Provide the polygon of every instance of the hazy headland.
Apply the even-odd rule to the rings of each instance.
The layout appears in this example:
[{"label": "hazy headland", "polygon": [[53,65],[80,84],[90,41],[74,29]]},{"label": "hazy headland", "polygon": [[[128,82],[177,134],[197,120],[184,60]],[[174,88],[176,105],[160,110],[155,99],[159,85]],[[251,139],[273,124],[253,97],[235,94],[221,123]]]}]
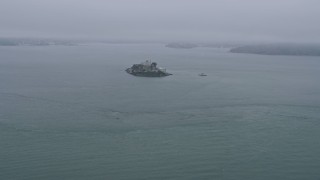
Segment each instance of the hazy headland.
[{"label": "hazy headland", "polygon": [[257,43],[253,44],[239,43],[169,43],[165,46],[169,48],[182,49],[186,49],[206,47],[217,48],[225,48],[229,49],[229,52],[234,53],[260,54],[261,55],[280,55],[303,56],[320,56],[320,44],[302,43]]}]

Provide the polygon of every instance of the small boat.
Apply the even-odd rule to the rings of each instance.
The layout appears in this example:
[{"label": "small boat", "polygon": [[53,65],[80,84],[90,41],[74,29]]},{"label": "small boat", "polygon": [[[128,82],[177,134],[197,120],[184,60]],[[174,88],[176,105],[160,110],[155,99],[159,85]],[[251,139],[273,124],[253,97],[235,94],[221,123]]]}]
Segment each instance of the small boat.
[{"label": "small boat", "polygon": [[202,73],[200,73],[199,76],[208,76],[206,74]]}]

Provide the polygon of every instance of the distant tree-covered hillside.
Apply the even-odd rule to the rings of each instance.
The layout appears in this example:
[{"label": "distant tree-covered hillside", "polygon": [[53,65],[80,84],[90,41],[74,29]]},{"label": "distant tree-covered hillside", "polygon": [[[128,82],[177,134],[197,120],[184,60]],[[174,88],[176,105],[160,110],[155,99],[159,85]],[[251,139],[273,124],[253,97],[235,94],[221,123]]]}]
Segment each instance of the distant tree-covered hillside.
[{"label": "distant tree-covered hillside", "polygon": [[320,45],[316,45],[294,44],[270,44],[266,45],[250,45],[242,46],[234,48],[231,49],[230,52],[235,53],[248,53],[252,54],[273,55],[284,55],[305,56],[320,56]]}]

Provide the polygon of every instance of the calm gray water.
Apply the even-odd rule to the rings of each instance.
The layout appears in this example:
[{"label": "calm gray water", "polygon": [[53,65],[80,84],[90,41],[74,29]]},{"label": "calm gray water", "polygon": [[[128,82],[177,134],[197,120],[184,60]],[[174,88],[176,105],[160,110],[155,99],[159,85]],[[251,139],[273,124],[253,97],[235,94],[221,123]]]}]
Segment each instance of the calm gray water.
[{"label": "calm gray water", "polygon": [[[269,56],[226,53],[226,51],[212,48],[178,49],[170,49],[161,44],[147,44],[115,45],[92,44],[83,46],[13,47],[0,47],[0,179],[78,179],[108,179],[113,180],[138,179],[159,179],[186,180],[202,179],[243,180],[297,179],[320,180],[320,175],[320,61],[320,57]],[[123,69],[150,58],[175,75],[163,78],[153,78],[135,77],[125,73]],[[203,72],[207,77],[197,76]]]}]

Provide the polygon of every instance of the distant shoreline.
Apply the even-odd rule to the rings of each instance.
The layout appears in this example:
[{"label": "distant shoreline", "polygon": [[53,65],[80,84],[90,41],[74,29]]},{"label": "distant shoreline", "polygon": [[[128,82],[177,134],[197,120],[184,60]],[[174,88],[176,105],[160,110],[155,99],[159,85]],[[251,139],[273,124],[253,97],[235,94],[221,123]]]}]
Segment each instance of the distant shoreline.
[{"label": "distant shoreline", "polygon": [[59,45],[66,46],[74,46],[79,45],[75,42],[74,42],[66,40],[60,40],[46,39],[42,39],[24,38],[0,38],[0,46],[55,46]]},{"label": "distant shoreline", "polygon": [[[253,54],[266,55],[278,55],[301,56],[320,56],[320,44],[296,44],[284,43],[262,44],[250,44],[250,45],[231,43],[196,43],[176,42],[165,44],[166,48],[181,49],[206,48],[224,48],[231,53]],[[102,40],[92,41],[70,40],[52,39],[46,39],[38,38],[40,39],[30,38],[0,38],[0,46],[14,47],[15,46],[76,46],[83,43],[97,42],[104,43],[119,44],[134,43],[136,42],[114,41],[106,41]]]},{"label": "distant shoreline", "polygon": [[300,44],[269,44],[267,45],[250,45],[242,46],[230,49],[231,54],[232,53],[244,53],[251,54],[270,55],[281,55],[302,56],[320,56],[320,45]]},{"label": "distant shoreline", "polygon": [[219,43],[213,44],[204,44],[184,43],[170,43],[165,46],[169,48],[180,49],[188,49],[205,47],[214,48],[230,48],[229,52],[234,53],[256,54],[263,55],[281,55],[302,56],[320,56],[320,45],[318,44],[291,44],[287,43],[269,44],[258,44],[250,45],[228,44]]},{"label": "distant shoreline", "polygon": [[177,49],[190,49],[200,47],[217,48],[231,48],[239,46],[231,43],[186,43],[180,42],[176,42],[174,43],[169,43],[165,45],[165,47]]}]

